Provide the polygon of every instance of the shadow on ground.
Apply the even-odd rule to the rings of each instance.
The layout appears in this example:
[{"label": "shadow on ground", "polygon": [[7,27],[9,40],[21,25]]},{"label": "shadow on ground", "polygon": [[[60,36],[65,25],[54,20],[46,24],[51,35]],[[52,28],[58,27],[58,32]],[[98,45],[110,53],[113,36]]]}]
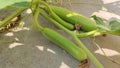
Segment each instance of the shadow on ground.
[{"label": "shadow on ground", "polygon": [[[41,32],[36,29],[35,27],[31,28],[28,26],[32,24],[32,19],[31,17],[26,21],[25,27],[29,29],[27,29],[16,32],[9,32],[1,34],[0,38],[0,68],[78,68],[79,61],[78,61],[75,59],[70,55],[59,47],[45,38],[41,33]],[[119,9],[119,1],[107,4],[104,4],[102,0],[82,0],[79,2],[87,2],[88,4],[75,4],[71,5],[73,6],[71,10],[77,12],[86,16],[89,17],[95,12],[99,12],[99,10],[102,10],[102,6],[93,4],[94,3],[98,3],[103,5],[109,10],[106,12],[111,12],[111,11],[111,7],[116,7],[112,9],[113,10]],[[116,60],[119,61],[120,61],[119,56],[120,58],[120,55],[118,54],[120,51],[119,44],[120,37],[112,36],[108,35],[105,37],[100,36],[96,37],[96,42],[103,48],[104,48],[107,55]],[[120,65],[114,63],[109,60],[102,54],[92,41],[94,39],[92,38],[85,38],[87,39],[82,39],[82,41],[88,48],[97,58],[103,65],[106,68],[120,68]],[[54,29],[59,32],[63,35],[67,37],[68,39],[72,39],[69,36],[62,31],[59,30],[51,24],[44,19],[40,17],[39,21],[44,27],[48,27]],[[116,53],[112,55],[108,55],[111,52],[106,52],[111,50],[116,52]],[[91,62],[90,68],[96,68]],[[116,14],[119,15],[119,10],[113,12]],[[14,34],[11,36],[7,36],[8,33]],[[74,1],[78,2],[78,0],[74,0]],[[114,17],[112,17],[108,20],[110,20]],[[4,41],[4,40],[8,40],[9,41]]]}]

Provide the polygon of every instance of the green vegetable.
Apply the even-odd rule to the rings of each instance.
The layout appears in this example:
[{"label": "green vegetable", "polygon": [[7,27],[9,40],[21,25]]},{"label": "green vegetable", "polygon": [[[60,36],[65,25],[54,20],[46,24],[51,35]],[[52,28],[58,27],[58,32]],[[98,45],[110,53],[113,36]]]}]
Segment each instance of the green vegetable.
[{"label": "green vegetable", "polygon": [[[93,61],[93,63],[96,65],[97,68],[104,68],[101,63],[99,62],[90,51],[85,47],[84,44],[79,40],[79,38],[77,38],[77,36],[76,36],[76,32],[71,31],[64,27],[61,24],[57,23],[55,20],[45,15],[40,13],[42,16],[54,23],[55,25],[64,30],[64,31],[67,32],[69,35],[71,35],[72,38],[75,40],[76,43],[83,49],[78,52],[81,52],[80,55],[77,55],[78,53],[77,51],[74,51],[74,49],[77,49],[78,51],[79,47],[78,47],[72,44],[72,42],[69,41],[69,40],[67,41],[68,40],[58,34],[56,34],[56,32],[52,32],[51,28],[50,30],[49,29],[44,28],[39,25],[38,26],[37,18],[39,13],[39,9],[37,8],[35,14],[34,14],[34,22],[36,26],[42,31],[43,35],[45,35],[50,40],[59,45],[59,46],[68,51],[70,54],[79,60],[81,61],[83,60],[80,60],[80,55],[82,55],[83,58],[81,58],[82,59],[84,58],[85,59],[85,56],[87,54],[88,57]],[[72,46],[69,46],[70,43]],[[85,54],[85,55],[83,55],[81,53]],[[66,43],[69,43],[69,44],[66,44]],[[59,39],[61,39],[60,41]],[[82,52],[82,50],[84,51]],[[49,34],[52,33],[52,34]],[[61,41],[64,40],[64,41]],[[56,35],[54,36],[54,35]],[[64,41],[66,41],[64,42]],[[64,48],[64,47],[66,47]],[[76,47],[74,48],[74,47]],[[86,52],[84,53],[84,52]],[[85,53],[87,53],[85,54]],[[41,2],[41,1],[40,1]],[[46,6],[46,5],[45,6]],[[47,5],[48,6],[48,5]],[[57,38],[56,38],[57,37]],[[84,57],[83,56],[84,56]],[[83,61],[84,61],[84,60]]]},{"label": "green vegetable", "polygon": [[87,57],[84,51],[78,47],[73,43],[61,35],[54,31],[50,29],[46,28],[44,28],[42,32],[44,36],[50,40],[51,41],[58,45],[62,48],[66,50],[68,52],[74,57],[80,61],[83,61],[87,59]]},{"label": "green vegetable", "polygon": [[40,29],[41,31],[45,37],[49,39],[51,41],[60,46],[60,47],[64,49],[68,52],[74,57],[80,61],[83,61],[87,59],[87,57],[83,50],[78,47],[73,43],[67,39],[65,38],[61,35],[51,29],[47,28],[43,28],[43,27],[39,25],[37,20],[39,13],[39,8],[37,7],[36,11],[35,9],[34,18],[34,23],[37,28],[38,26],[39,31]]},{"label": "green vegetable", "polygon": [[95,22],[84,16],[70,11],[66,9],[54,6],[50,6],[53,12],[55,12],[59,17],[68,22],[72,24],[76,24],[76,23],[81,25],[81,28],[85,31],[90,31],[98,29],[97,28],[97,26]]},{"label": "green vegetable", "polygon": [[65,27],[71,30],[75,29],[74,28],[74,25],[71,24],[63,20],[53,12],[51,15],[53,19],[54,19],[59,23]]},{"label": "green vegetable", "polygon": [[[39,3],[45,5],[46,7],[45,11],[54,19],[59,23],[65,27],[71,30],[75,29],[74,28],[74,25],[71,24],[66,22],[67,21],[62,20],[59,16],[54,13],[48,4],[43,1],[39,1]],[[42,7],[43,9],[45,8],[43,7]]]},{"label": "green vegetable", "polygon": [[[96,66],[98,68],[103,68],[102,64],[97,60],[94,56],[85,46],[77,37],[78,35],[75,33],[71,31],[70,31],[58,23],[53,19],[43,13],[40,12],[40,16],[41,15],[46,19],[54,24],[58,27],[62,29],[67,33],[70,35],[71,35],[71,36],[76,42],[80,47],[81,49],[82,47],[82,49],[92,61]],[[97,35],[100,33],[96,31],[98,30],[94,31],[92,31],[86,34],[87,33],[79,35],[80,37],[80,38],[84,36],[85,37],[89,36],[94,35],[94,32],[96,36]],[[77,36],[76,37],[76,35],[77,35]]]}]

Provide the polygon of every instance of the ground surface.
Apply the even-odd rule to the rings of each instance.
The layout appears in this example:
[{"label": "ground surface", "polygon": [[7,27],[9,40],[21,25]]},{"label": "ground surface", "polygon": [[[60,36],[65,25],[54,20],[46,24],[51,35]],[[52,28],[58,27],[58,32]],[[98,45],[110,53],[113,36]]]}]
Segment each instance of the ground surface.
[{"label": "ground surface", "polygon": [[[26,21],[23,21],[26,23],[23,29],[17,32],[10,32],[4,33],[0,35],[0,68],[78,68],[79,61],[78,61],[75,59],[70,55],[56,45],[45,38],[35,27],[31,27],[32,19],[30,16]],[[72,2],[78,3],[78,2],[82,4],[72,4],[72,8],[71,10],[82,14],[88,17],[89,17],[94,14],[95,14],[103,18],[108,21],[109,21],[113,19],[120,19],[120,1],[118,0],[78,0],[73,0]],[[96,41],[103,49],[107,55],[108,56],[120,62],[120,41],[120,37],[108,35],[106,37],[100,36],[96,37]],[[103,65],[106,68],[120,68],[120,65],[114,63],[107,59],[103,54],[95,45],[92,40],[94,39],[92,38],[86,38],[81,40],[83,41],[83,42],[88,48],[97,58]],[[63,35],[70,39],[71,39],[69,36],[62,31],[59,30],[51,24],[42,18],[39,18],[39,21],[43,26],[48,27],[54,29],[59,32]],[[90,68],[96,68],[91,62],[90,64]],[[5,40],[9,40],[7,41],[5,43]]]}]

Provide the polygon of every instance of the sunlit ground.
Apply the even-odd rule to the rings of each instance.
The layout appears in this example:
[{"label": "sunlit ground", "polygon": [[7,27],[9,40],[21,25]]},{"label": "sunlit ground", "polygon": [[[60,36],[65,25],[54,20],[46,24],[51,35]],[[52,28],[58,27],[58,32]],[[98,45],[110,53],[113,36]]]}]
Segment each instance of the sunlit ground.
[{"label": "sunlit ground", "polygon": [[[12,49],[17,47],[18,46],[22,46],[20,47],[27,45],[27,44],[20,42],[19,43],[20,39],[21,38],[15,37],[13,36],[15,36],[14,33],[15,32],[18,32],[23,30],[28,31],[30,31],[30,28],[28,27],[23,27],[22,29],[20,28],[16,28],[18,29],[14,30],[14,32],[9,32],[4,35],[4,36],[8,37],[14,37],[14,39],[14,40],[18,42],[15,42],[10,43],[8,48],[12,50]],[[109,11],[106,7],[102,6],[104,7],[101,7],[101,10],[91,13],[93,14],[90,15],[95,14],[105,19],[106,20],[112,19],[110,18],[112,17],[116,17],[114,18],[120,19],[120,16],[114,13],[110,12]],[[54,58],[59,57],[57,55],[59,52],[58,53],[56,52],[57,50],[56,48],[56,51],[52,49],[53,48],[45,48],[45,47],[41,45],[42,46],[39,45],[40,43],[37,45],[35,44],[39,42],[37,41],[35,42],[34,40],[35,45],[34,44],[33,49],[35,46],[36,49],[36,50],[40,50],[37,52],[43,52],[46,50],[47,52],[57,57]],[[74,64],[72,64],[77,62],[74,60],[76,59],[72,59],[73,57],[72,58],[67,55],[69,60],[73,60],[73,61],[73,63],[71,62],[66,60],[66,61],[63,60],[58,63],[59,68],[71,68],[69,64],[70,64],[74,66]],[[37,53],[36,53],[36,51],[35,52],[31,52],[29,53],[32,53],[27,55],[30,55],[26,57],[30,57],[30,59],[27,60],[31,61],[29,60],[34,61],[36,59],[38,59],[40,59],[39,61],[37,62],[38,64],[38,68],[39,66],[39,62],[42,62],[43,64],[43,61],[40,61],[44,58],[41,58],[41,59],[40,58],[39,56],[43,55],[42,54],[42,53],[41,54]],[[118,52],[118,51],[106,48],[102,48],[106,55],[110,57],[115,56],[120,56],[120,52]],[[107,4],[119,1],[120,0],[102,0],[103,2],[103,4]],[[99,49],[95,49],[94,53],[97,54],[102,55],[100,56],[104,56],[104,53]],[[33,57],[33,53],[35,54],[35,56],[38,54],[38,56],[39,57],[35,58],[34,59],[34,56],[32,60],[31,57],[32,55]],[[29,9],[25,12],[29,14],[31,13],[31,10]],[[31,62],[28,66],[33,64],[35,64]],[[46,55],[49,56],[46,58],[50,57],[54,57],[52,56]],[[57,60],[61,59],[60,60],[64,58],[64,57],[60,58]],[[54,65],[58,62],[55,60],[53,60],[57,62],[55,63],[54,64]],[[42,38],[40,36],[37,37]],[[32,42],[31,40],[29,44]],[[23,57],[21,56],[23,59],[24,57],[23,55]],[[26,43],[28,41],[27,39]],[[80,2],[82,2],[81,0]],[[117,11],[116,9],[115,11]],[[53,43],[52,45],[54,45]],[[99,58],[98,56],[97,58]],[[26,60],[25,62],[27,62]],[[46,62],[47,64],[47,61]],[[8,66],[9,68],[9,65]]]}]

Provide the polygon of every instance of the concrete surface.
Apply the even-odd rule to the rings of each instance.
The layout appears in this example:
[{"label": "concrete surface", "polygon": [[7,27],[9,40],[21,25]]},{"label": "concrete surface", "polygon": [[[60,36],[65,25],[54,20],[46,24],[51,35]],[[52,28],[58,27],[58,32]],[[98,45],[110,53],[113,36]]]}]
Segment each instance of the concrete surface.
[{"label": "concrete surface", "polygon": [[[71,56],[62,49],[56,45],[45,38],[35,27],[31,27],[32,23],[32,18],[31,16],[23,22],[25,22],[24,28],[16,32],[8,32],[0,34],[0,68],[78,68],[79,61],[78,61]],[[120,19],[120,1],[118,0],[72,0],[72,9],[70,9],[70,7],[67,8],[73,11],[77,12],[86,16],[89,17],[94,14],[95,14],[103,18],[107,21],[109,21],[113,19]],[[101,46],[104,51],[105,51],[106,55],[113,59],[118,61],[119,63],[120,61],[120,41],[119,43],[120,37],[116,36],[107,35],[106,37],[100,36],[99,36],[95,38],[97,43]],[[117,64],[107,59],[101,51],[101,50],[97,48],[95,44],[93,42],[93,38],[84,38],[86,39],[81,39],[86,46],[97,58],[103,65],[106,68],[120,68],[120,65]],[[62,31],[58,29],[50,23],[44,19],[43,18],[39,18],[39,21],[43,26],[51,28],[59,32],[66,37],[71,40],[72,38]],[[91,61],[90,64],[90,68],[96,68],[92,63]],[[75,4],[73,3],[78,3],[79,1],[79,4]],[[68,4],[67,6],[69,6]],[[8,41],[5,41],[6,40]]]}]

